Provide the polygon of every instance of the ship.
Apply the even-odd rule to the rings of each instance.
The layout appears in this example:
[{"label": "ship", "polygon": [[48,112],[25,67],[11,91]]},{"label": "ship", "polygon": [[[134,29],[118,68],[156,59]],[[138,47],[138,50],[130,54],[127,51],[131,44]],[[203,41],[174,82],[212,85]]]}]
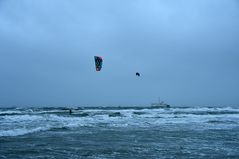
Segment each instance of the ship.
[{"label": "ship", "polygon": [[156,108],[170,108],[170,105],[166,103],[165,102],[160,100],[160,97],[159,100],[157,103],[151,103],[151,107]]}]

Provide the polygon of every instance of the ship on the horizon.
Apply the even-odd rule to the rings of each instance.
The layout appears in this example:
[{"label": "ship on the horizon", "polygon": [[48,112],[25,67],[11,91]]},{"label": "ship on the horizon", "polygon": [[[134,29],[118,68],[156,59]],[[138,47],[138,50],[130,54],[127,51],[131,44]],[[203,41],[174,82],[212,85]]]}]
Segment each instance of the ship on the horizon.
[{"label": "ship on the horizon", "polygon": [[151,103],[151,107],[158,108],[170,108],[170,105],[166,103],[165,102],[160,100],[160,97],[159,100],[157,103]]}]

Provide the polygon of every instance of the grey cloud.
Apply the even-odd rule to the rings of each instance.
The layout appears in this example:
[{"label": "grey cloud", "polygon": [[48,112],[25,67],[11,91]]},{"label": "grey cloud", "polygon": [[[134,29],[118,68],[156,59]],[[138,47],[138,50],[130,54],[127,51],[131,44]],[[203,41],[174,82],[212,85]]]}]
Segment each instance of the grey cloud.
[{"label": "grey cloud", "polygon": [[[0,72],[1,76],[0,85],[0,106],[16,105],[115,105],[148,104],[160,96],[173,105],[226,105],[237,106],[239,97],[238,86],[239,75],[237,70],[239,66],[239,56],[238,52],[239,42],[239,17],[238,2],[233,0],[204,0],[200,1],[194,0],[150,0],[114,1],[106,0],[98,1],[94,0],[84,1],[71,0],[67,1],[49,1],[45,0],[39,1],[24,0],[20,1],[2,0],[0,4]],[[98,73],[94,71],[93,55],[100,55],[104,57],[104,66],[102,72]],[[141,71],[142,78],[134,77],[135,71]]]}]

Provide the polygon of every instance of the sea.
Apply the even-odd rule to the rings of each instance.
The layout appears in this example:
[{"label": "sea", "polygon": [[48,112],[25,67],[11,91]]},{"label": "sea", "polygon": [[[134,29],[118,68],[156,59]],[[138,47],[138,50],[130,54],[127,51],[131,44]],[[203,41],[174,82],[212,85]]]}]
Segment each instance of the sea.
[{"label": "sea", "polygon": [[200,159],[239,159],[239,108],[229,107],[173,107],[169,108],[139,107],[106,107],[102,106],[100,107],[42,107],[0,108],[0,159],[101,159]]}]

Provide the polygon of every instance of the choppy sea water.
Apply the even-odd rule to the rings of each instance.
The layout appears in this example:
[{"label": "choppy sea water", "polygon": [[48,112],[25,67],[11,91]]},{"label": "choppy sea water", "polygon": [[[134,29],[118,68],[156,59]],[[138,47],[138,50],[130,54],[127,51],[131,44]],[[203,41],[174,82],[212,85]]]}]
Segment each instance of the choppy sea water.
[{"label": "choppy sea water", "polygon": [[71,115],[68,108],[0,108],[0,158],[14,159],[21,158],[27,159],[34,158],[42,159],[45,158],[67,158],[72,159],[77,158],[88,159],[127,158],[138,159],[142,158],[163,159],[187,158],[204,159],[212,158],[219,159],[239,159],[239,108],[223,107],[176,107],[164,109],[159,108],[155,109],[148,107],[97,107],[87,108],[79,107],[72,109]]}]

